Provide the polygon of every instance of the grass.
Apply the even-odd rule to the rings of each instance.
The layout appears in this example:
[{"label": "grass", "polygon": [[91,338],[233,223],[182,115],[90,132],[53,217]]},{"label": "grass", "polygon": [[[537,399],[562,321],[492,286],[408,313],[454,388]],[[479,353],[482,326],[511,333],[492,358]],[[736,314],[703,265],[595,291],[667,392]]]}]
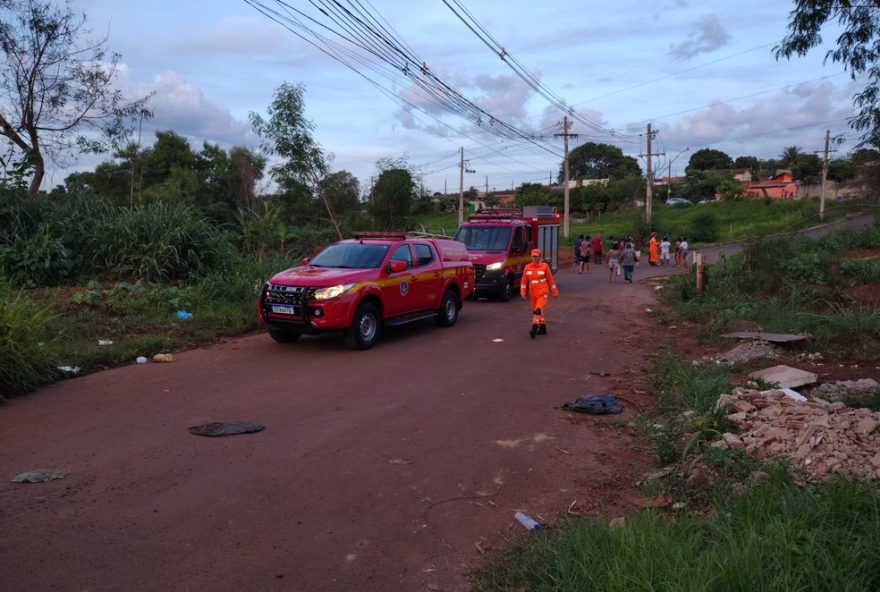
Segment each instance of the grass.
[{"label": "grass", "polygon": [[545,534],[531,535],[501,552],[492,563],[472,574],[475,592],[527,590],[531,592],[600,591],[712,591],[795,590],[870,591],[880,586],[880,494],[869,484],[840,480],[813,488],[800,488],[780,472],[763,484],[730,499],[707,517],[686,512],[676,516],[667,516],[651,509],[628,514],[625,527],[611,529],[604,520],[569,520]]}]

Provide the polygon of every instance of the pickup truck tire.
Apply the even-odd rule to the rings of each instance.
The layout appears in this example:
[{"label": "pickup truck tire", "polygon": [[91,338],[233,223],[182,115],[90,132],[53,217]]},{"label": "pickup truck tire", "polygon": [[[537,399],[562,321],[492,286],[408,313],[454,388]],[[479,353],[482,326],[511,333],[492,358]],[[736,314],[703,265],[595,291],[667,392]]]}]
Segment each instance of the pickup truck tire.
[{"label": "pickup truck tire", "polygon": [[511,277],[506,277],[502,287],[498,294],[498,299],[502,302],[508,302],[511,298],[513,294],[513,281]]},{"label": "pickup truck tire", "polygon": [[377,308],[372,304],[365,302],[359,305],[353,317],[352,324],[345,332],[344,336],[345,342],[351,349],[364,350],[372,348],[378,340],[381,332],[381,317]]},{"label": "pickup truck tire", "polygon": [[458,297],[453,290],[449,289],[445,293],[442,300],[435,319],[436,324],[442,327],[448,327],[454,325],[457,320],[460,308],[460,303]]},{"label": "pickup truck tire", "polygon": [[279,343],[289,343],[294,342],[299,339],[301,334],[294,332],[282,329],[278,330],[269,330],[268,332],[271,338],[275,341]]}]

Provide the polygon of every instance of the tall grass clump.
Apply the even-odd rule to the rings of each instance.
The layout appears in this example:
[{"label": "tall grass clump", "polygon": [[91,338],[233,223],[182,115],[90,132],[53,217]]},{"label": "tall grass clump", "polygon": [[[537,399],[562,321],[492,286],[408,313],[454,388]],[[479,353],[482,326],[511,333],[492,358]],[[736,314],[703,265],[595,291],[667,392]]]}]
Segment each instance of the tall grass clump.
[{"label": "tall grass clump", "polygon": [[146,205],[131,211],[121,209],[118,215],[98,226],[88,248],[96,269],[111,276],[151,281],[187,279],[224,268],[237,254],[221,232],[193,207],[174,205],[159,202]]},{"label": "tall grass clump", "polygon": [[0,281],[0,401],[31,391],[54,380],[59,374],[55,357],[40,344],[47,338],[47,327],[53,317],[47,310],[39,308],[19,293],[12,291],[6,282]]},{"label": "tall grass clump", "polygon": [[669,518],[653,510],[642,510],[627,516],[625,527],[610,528],[605,521],[573,519],[546,534],[531,534],[495,556],[489,564],[471,574],[475,592],[520,590],[565,592],[582,590],[618,592],[669,590],[711,592],[751,592],[757,590],[815,590],[865,592],[880,589],[880,494],[869,484],[840,479],[816,487],[799,488],[781,474],[759,486],[727,500],[706,518],[689,513]]}]

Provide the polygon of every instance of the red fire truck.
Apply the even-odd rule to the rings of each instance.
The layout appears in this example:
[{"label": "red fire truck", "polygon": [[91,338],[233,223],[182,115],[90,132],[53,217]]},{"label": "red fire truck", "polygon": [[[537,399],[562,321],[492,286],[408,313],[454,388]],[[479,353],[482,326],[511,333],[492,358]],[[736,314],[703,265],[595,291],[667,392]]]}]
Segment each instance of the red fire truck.
[{"label": "red fire truck", "polygon": [[302,334],[315,334],[342,329],[347,344],[356,349],[369,349],[377,342],[384,327],[432,318],[443,328],[455,324],[464,299],[470,295],[474,287],[474,269],[464,245],[449,239],[411,238],[402,233],[355,233],[355,238],[334,243],[310,260],[304,259],[301,265],[277,273],[263,286],[257,305],[258,316],[273,339],[280,342],[296,341]]},{"label": "red fire truck", "polygon": [[560,216],[552,206],[527,206],[522,209],[482,209],[470,215],[467,221],[460,226],[454,239],[464,243],[474,264],[476,279],[475,296],[495,296],[506,302],[517,291],[523,268],[530,260],[530,251],[535,248],[541,249],[545,261],[549,263],[553,271],[558,270],[559,230]]}]

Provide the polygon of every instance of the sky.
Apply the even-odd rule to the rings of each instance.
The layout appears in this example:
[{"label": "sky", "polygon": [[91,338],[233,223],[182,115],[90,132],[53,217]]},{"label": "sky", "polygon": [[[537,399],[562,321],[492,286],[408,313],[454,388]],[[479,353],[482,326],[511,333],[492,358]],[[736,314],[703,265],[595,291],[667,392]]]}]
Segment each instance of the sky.
[{"label": "sky", "polygon": [[[793,2],[778,0],[701,1],[691,0],[648,1],[460,0],[342,0],[338,3],[369,16],[398,49],[379,43],[373,53],[390,54],[397,69],[346,41],[344,28],[315,7],[332,2],[215,0],[120,2],[116,0],[70,0],[73,10],[85,13],[94,38],[106,36],[108,48],[122,55],[117,85],[131,97],[155,93],[150,105],[155,117],[142,125],[142,144],[151,144],[157,130],[175,130],[198,151],[205,141],[225,148],[260,145],[247,120],[250,112],[265,114],[278,87],[285,82],[304,85],[306,116],[314,125],[314,138],[332,158],[332,171],[351,171],[368,191],[379,158],[404,158],[418,173],[427,192],[459,192],[459,149],[467,162],[464,187],[504,191],[525,182],[547,183],[559,173],[563,153],[562,116],[572,114],[570,149],[586,141],[613,143],[646,167],[646,127],[649,122],[656,133],[651,149],[655,175],[682,175],[690,154],[705,147],[721,150],[732,156],[778,157],[787,146],[799,146],[805,153],[822,151],[826,129],[839,139],[832,157],[844,155],[858,143],[858,136],[846,125],[859,84],[838,64],[822,62],[837,36],[833,28],[825,34],[825,44],[801,58],[776,60],[772,49],[784,37]],[[454,107],[482,115],[462,117],[419,88],[414,71],[421,71],[457,97]],[[93,168],[96,161],[84,158],[52,171],[47,188],[62,182],[68,171]],[[327,55],[328,51],[342,57],[347,65]]]}]

